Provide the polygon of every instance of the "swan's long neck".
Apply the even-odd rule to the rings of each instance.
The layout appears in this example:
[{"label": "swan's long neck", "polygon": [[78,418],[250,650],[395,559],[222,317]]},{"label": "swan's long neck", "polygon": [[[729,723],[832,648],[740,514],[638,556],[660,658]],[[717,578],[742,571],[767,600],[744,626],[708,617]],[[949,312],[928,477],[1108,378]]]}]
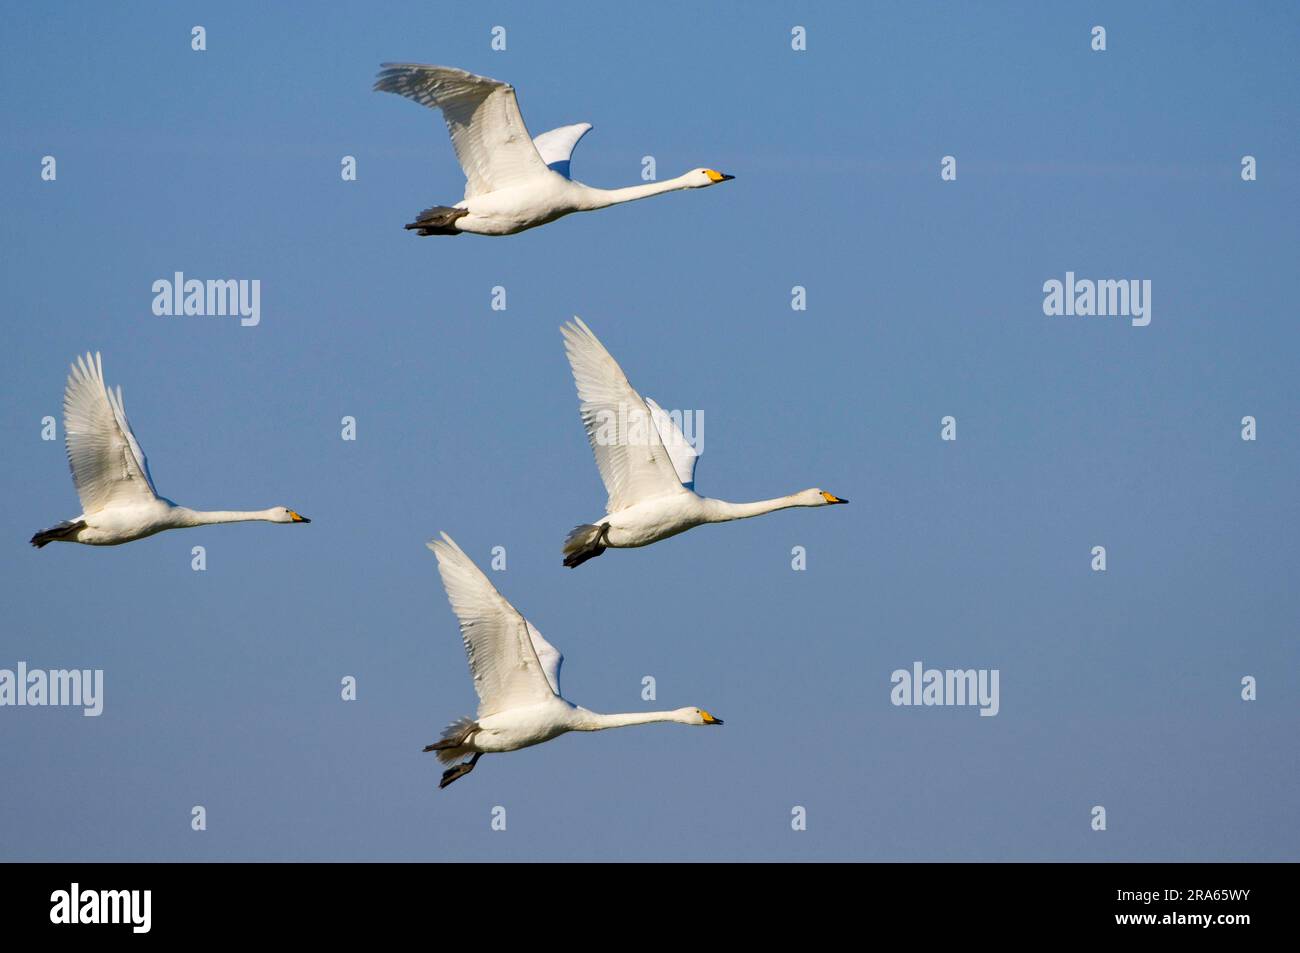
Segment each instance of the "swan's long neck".
[{"label": "swan's long neck", "polygon": [[584,186],[582,201],[582,210],[591,210],[603,208],[689,187],[686,176],[681,176],[676,178],[617,189],[601,189]]},{"label": "swan's long neck", "polygon": [[799,493],[779,498],[745,503],[736,503],[710,498],[705,500],[708,522],[722,522],[758,516],[786,508],[811,505],[801,499]]},{"label": "swan's long neck", "polygon": [[193,526],[250,521],[275,521],[275,510],[271,509],[260,511],[202,511],[194,510],[184,507],[176,507],[174,512],[182,526]]},{"label": "swan's long neck", "polygon": [[582,709],[575,729],[582,731],[594,731],[620,727],[679,720],[679,713],[671,711],[603,714]]}]

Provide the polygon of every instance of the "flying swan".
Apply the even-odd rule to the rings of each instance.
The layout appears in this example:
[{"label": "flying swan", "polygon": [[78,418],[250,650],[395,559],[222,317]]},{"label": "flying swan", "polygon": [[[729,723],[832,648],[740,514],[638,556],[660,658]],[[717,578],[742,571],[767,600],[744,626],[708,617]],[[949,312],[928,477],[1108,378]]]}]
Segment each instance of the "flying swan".
[{"label": "flying swan", "polygon": [[561,697],[559,679],[563,656],[500,594],[477,566],[446,533],[427,544],[435,554],[451,607],[458,618],[479,704],[476,718],[462,717],[446,728],[441,739],[422,750],[436,752],[440,762],[448,765],[468,755],[468,759],[443,772],[439,787],[444,788],[473,769],[484,753],[513,751],[545,742],[569,731],[587,731],[658,722],[673,722],[690,725],[723,725],[723,721],[698,708],[686,707],[671,711],[601,714],[574,705]]},{"label": "flying swan", "polygon": [[707,187],[735,177],[700,167],[673,179],[613,190],[597,189],[570,179],[570,158],[576,144],[592,127],[588,122],[564,126],[531,138],[525,126],[512,85],[454,68],[432,65],[384,63],[373,89],[402,95],[428,107],[441,110],[467,181],[463,200],[453,206],[435,206],[421,212],[415,221],[405,226],[422,236],[459,234],[508,235],[548,223],[573,212],[594,210],[676,190]]},{"label": "flying swan", "polygon": [[578,525],[569,534],[563,548],[565,566],[575,567],[611,548],[641,547],[679,534],[698,525],[746,518],[794,507],[816,507],[849,502],[817,487],[783,497],[750,503],[736,503],[700,496],[694,492],[694,470],[700,452],[691,446],[672,417],[651,399],[645,399],[632,387],[618,363],[579,317],[561,328],[581,407],[580,412],[601,477],[608,492],[607,514],[596,523]]},{"label": "flying swan", "polygon": [[292,510],[281,506],[254,512],[190,510],[157,495],[146,458],[126,418],[120,385],[115,392],[105,386],[100,353],[88,354],[71,367],[64,394],[64,419],[66,448],[74,482],[84,510],[81,515],[34,534],[30,541],[37,549],[55,540],[105,546],[125,543],[171,529],[203,525],[258,520],[278,523],[311,522]]}]

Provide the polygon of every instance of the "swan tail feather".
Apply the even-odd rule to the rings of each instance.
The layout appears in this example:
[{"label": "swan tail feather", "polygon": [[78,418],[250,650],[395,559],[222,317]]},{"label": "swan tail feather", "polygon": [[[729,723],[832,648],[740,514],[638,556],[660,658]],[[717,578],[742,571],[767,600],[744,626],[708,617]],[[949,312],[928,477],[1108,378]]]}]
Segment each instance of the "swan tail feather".
[{"label": "swan tail feather", "polygon": [[422,211],[415,221],[404,226],[408,230],[416,230],[420,236],[443,235],[458,235],[461,231],[454,224],[457,220],[469,214],[467,209],[441,206],[435,206]]},{"label": "swan tail feather", "polygon": [[45,545],[54,541],[75,539],[75,534],[87,525],[84,520],[70,521],[65,520],[56,525],[37,532],[30,540],[31,545],[37,548],[41,548]]},{"label": "swan tail feather", "polygon": [[563,547],[564,558],[563,563],[566,567],[575,568],[590,559],[602,554],[607,547],[601,543],[609,527],[608,524],[595,525],[591,524],[580,524],[570,532]]},{"label": "swan tail feather", "polygon": [[466,755],[474,753],[474,749],[468,746],[469,739],[479,728],[474,719],[467,716],[456,720],[445,728],[440,740],[423,748],[424,752],[436,752],[439,763],[448,764],[458,760]]}]

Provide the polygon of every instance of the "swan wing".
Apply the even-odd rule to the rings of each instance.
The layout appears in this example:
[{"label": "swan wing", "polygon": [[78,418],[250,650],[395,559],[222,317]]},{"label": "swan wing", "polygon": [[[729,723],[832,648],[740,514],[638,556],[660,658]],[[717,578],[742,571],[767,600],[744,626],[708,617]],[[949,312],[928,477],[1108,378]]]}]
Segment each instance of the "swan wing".
[{"label": "swan wing", "polygon": [[651,398],[644,398],[653,421],[679,480],[688,489],[694,490],[694,471],[701,452],[690,444],[673,418],[666,412]]},{"label": "swan wing", "polygon": [[459,162],[467,178],[465,198],[521,184],[548,174],[548,170],[524,124],[513,86],[455,68],[417,64],[385,63],[378,75],[374,90],[395,93],[442,112]]},{"label": "swan wing", "polygon": [[[475,688],[480,700],[478,714],[480,718],[513,708],[543,702],[557,693],[534,645],[534,630],[522,616],[496,589],[483,573],[449,536],[443,532],[442,538],[426,544],[436,555],[441,576],[451,607],[458,618]],[[536,633],[536,637],[554,656],[555,681],[558,685],[559,653]]]},{"label": "swan wing", "polygon": [[561,695],[560,682],[560,669],[563,662],[563,657],[559,650],[552,646],[531,623],[525,620],[527,631],[544,674],[554,694]]},{"label": "swan wing", "polygon": [[150,501],[157,497],[145,456],[126,418],[120,387],[114,393],[105,386],[100,353],[88,354],[73,364],[65,387],[64,414],[66,448],[73,479],[85,513],[97,512],[109,506]]},{"label": "swan wing", "polygon": [[649,408],[627,379],[620,366],[581,319],[576,317],[561,329],[580,401],[580,412],[599,471],[609,495],[606,511],[615,512],[641,501],[681,489],[681,483],[653,422]]},{"label": "swan wing", "polygon": [[594,127],[589,123],[578,123],[557,128],[541,134],[532,140],[543,162],[553,171],[563,176],[567,179],[571,178],[570,166],[573,150],[584,135]]}]

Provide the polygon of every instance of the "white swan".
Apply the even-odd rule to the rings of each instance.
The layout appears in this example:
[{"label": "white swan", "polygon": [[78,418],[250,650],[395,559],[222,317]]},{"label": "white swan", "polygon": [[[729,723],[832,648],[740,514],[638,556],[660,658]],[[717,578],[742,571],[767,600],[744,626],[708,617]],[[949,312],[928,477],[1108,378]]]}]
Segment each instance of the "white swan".
[{"label": "white swan", "polygon": [[463,717],[445,728],[441,740],[422,749],[435,752],[442,763],[450,764],[469,754],[471,758],[444,771],[439,788],[470,772],[484,753],[512,751],[544,742],[570,731],[587,731],[657,722],[674,722],[690,725],[720,725],[724,723],[700,708],[686,707],[671,711],[601,714],[573,705],[561,697],[559,678],[563,657],[498,591],[475,564],[445,532],[441,539],[426,544],[435,554],[448,599],[459,622],[475,688],[480,701],[476,718]]},{"label": "white swan", "polygon": [[699,496],[694,491],[694,470],[699,453],[688,443],[677,424],[654,401],[641,398],[618,364],[583,321],[577,317],[561,329],[581,404],[581,415],[608,497],[606,516],[597,522],[575,526],[564,543],[564,566],[575,567],[610,548],[642,547],[703,524],[741,519],[793,507],[816,507],[849,502],[817,487],[775,499],[740,504]]},{"label": "white swan", "polygon": [[676,190],[706,187],[735,178],[703,167],[673,179],[613,190],[592,188],[569,178],[570,156],[576,144],[592,126],[586,123],[564,126],[531,139],[524,124],[512,85],[454,68],[428,65],[384,63],[373,89],[394,93],[442,111],[457,157],[467,179],[463,200],[454,206],[435,206],[421,212],[416,221],[404,226],[423,235],[454,235],[465,232],[487,235],[509,235],[550,222],[573,212],[594,210]]},{"label": "white swan", "polygon": [[79,357],[68,378],[64,398],[65,443],[73,478],[84,511],[81,515],[34,534],[30,542],[38,548],[56,540],[94,545],[118,545],[170,529],[211,524],[258,520],[280,523],[311,521],[284,506],[255,512],[198,511],[185,508],[157,495],[145,456],[126,418],[120,386],[114,392],[105,386],[100,355]]}]

